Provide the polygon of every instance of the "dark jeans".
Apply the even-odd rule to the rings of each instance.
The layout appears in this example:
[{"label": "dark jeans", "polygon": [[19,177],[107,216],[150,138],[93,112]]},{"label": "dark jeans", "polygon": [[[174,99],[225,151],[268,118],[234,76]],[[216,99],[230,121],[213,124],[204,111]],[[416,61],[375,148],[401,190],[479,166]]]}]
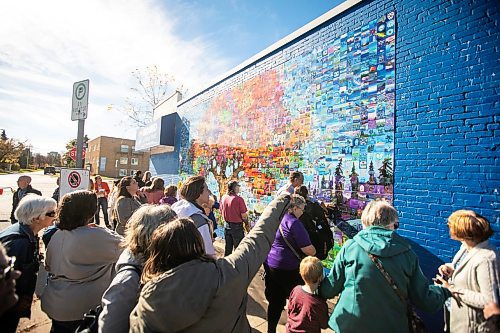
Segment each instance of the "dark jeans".
[{"label": "dark jeans", "polygon": [[74,333],[78,327],[82,322],[82,320],[72,321],[59,321],[52,319],[52,325],[50,333]]},{"label": "dark jeans", "polygon": [[226,222],[225,225],[224,235],[225,237],[225,257],[231,254],[233,250],[237,248],[241,241],[244,237],[243,223],[236,223]]},{"label": "dark jeans", "polygon": [[282,270],[269,267],[265,262],[264,267],[266,273],[265,278],[265,296],[269,303],[267,312],[268,326],[268,333],[275,333],[281,314],[281,313],[292,290],[295,286],[304,284],[299,272],[298,268],[295,270]]},{"label": "dark jeans", "polygon": [[109,227],[108,212],[108,202],[106,197],[100,197],[102,198],[98,198],[98,204],[97,211],[95,215],[95,222],[98,226],[100,222],[100,215],[99,217],[101,207],[103,212],[105,224],[108,228]]}]

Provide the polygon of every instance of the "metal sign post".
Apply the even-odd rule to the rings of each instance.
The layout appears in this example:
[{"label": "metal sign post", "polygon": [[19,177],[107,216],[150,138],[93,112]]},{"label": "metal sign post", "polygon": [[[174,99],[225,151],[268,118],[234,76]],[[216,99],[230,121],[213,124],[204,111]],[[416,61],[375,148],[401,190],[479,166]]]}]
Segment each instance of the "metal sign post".
[{"label": "metal sign post", "polygon": [[89,83],[89,79],[83,81],[75,82],[73,86],[72,105],[72,109],[71,120],[73,121],[78,120],[77,144],[76,146],[77,150],[76,157],[76,168],[83,168],[82,152],[83,148],[84,130],[85,119],[87,118],[88,110],[88,101]]}]

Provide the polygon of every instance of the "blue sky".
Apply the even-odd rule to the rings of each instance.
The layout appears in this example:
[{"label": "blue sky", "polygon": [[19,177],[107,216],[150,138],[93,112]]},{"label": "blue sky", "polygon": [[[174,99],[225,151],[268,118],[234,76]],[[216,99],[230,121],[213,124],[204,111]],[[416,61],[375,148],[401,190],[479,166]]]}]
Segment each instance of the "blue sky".
[{"label": "blue sky", "polygon": [[[66,142],[76,136],[77,123],[70,120],[72,83],[90,78],[89,114],[84,131],[92,138],[102,135],[135,138],[135,129],[128,126],[125,117],[116,110],[130,94],[130,88],[133,84],[130,74],[131,70],[157,64],[162,71],[172,74],[193,93],[222,74],[341,3],[343,1],[309,0],[298,1],[180,0],[124,0],[120,1],[102,0],[88,0],[80,2],[61,0],[20,0],[0,2],[0,128],[5,129],[8,136],[30,141],[36,152],[63,151]],[[110,103],[115,107],[108,112]]]}]

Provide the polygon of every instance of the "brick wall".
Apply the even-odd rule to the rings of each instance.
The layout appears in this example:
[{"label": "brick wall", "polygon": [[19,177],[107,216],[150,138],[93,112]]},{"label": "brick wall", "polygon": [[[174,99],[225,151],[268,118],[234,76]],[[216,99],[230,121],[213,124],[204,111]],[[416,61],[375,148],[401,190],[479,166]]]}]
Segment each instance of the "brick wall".
[{"label": "brick wall", "polygon": [[[92,166],[91,174],[94,175],[98,174],[109,177],[118,178],[124,175],[120,175],[120,169],[126,171],[127,175],[131,175],[132,170],[139,170],[144,171],[149,169],[149,152],[136,152],[131,149],[135,146],[135,140],[101,136],[88,142],[88,146],[86,156],[85,163],[90,163]],[[104,172],[100,170],[100,162],[102,157],[106,157],[106,163]],[[120,158],[122,157],[127,158],[127,164],[120,164]],[[121,145],[127,145],[128,147],[126,152],[121,152]],[[132,165],[132,158],[137,159],[138,165]]]},{"label": "brick wall", "polygon": [[491,241],[500,247],[498,197],[500,172],[498,154],[499,115],[500,111],[498,73],[500,66],[498,59],[499,38],[498,13],[499,5],[492,1],[465,1],[406,0],[402,1],[365,1],[309,32],[300,38],[184,102],[179,108],[180,112],[191,112],[215,95],[234,87],[303,52],[377,18],[391,10],[396,10],[397,31],[396,54],[396,79],[394,204],[401,217],[401,234],[413,240],[420,251],[423,267],[433,271],[439,262],[450,261],[460,244],[449,239],[446,218],[455,210],[464,208],[473,209],[485,216],[491,221],[496,232]]},{"label": "brick wall", "polygon": [[[498,77],[500,68],[499,55],[499,3],[494,1],[401,0],[397,1],[372,0],[364,1],[263,58],[185,101],[179,107],[179,112],[200,112],[211,98],[245,82],[269,69],[282,65],[287,60],[369,22],[390,11],[396,11],[396,88],[394,162],[394,204],[400,216],[400,234],[408,238],[419,255],[424,272],[431,277],[440,263],[450,261],[461,244],[450,239],[446,222],[452,212],[459,209],[473,209],[489,219],[496,231],[490,242],[500,248],[500,216],[499,211],[500,161],[498,157],[499,140],[500,90]],[[439,331],[439,315],[431,318],[432,330]]]}]

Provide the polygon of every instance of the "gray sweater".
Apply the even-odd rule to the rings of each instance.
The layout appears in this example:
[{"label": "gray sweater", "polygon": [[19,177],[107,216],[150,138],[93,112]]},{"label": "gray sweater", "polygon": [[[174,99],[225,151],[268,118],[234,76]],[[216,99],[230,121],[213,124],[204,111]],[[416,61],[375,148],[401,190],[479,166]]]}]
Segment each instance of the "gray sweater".
[{"label": "gray sweater", "polygon": [[140,275],[138,271],[129,268],[134,265],[140,271],[142,271],[143,263],[143,258],[137,258],[126,248],[121,255],[115,267],[117,273],[110,285],[104,294],[101,301],[103,309],[99,317],[99,332],[104,333],[108,332],[112,333],[129,332],[129,318],[130,314],[137,303],[140,290]]},{"label": "gray sweater", "polygon": [[103,293],[109,285],[114,275],[114,266],[122,251],[120,244],[123,238],[107,228],[83,226],[70,231],[60,229],[52,236],[46,252],[46,269],[51,275],[47,285],[41,297],[41,306],[43,311],[53,319],[61,321],[72,321],[82,319],[85,312],[99,305]]},{"label": "gray sweater", "polygon": [[289,200],[281,197],[272,201],[263,213],[261,219],[233,253],[226,257],[213,262],[205,262],[196,259],[185,263],[164,273],[144,286],[137,305],[130,316],[130,332],[136,333],[143,332],[192,332],[215,333],[232,332],[243,333],[251,331],[246,315],[247,297],[247,288],[268,254],[276,233],[281,217],[287,206]]}]

